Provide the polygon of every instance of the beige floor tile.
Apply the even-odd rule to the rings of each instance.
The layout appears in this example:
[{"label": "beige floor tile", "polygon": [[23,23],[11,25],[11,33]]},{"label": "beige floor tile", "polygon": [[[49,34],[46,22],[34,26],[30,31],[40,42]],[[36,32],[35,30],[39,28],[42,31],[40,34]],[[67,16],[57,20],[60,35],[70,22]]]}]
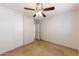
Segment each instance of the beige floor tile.
[{"label": "beige floor tile", "polygon": [[37,40],[33,42],[32,43],[19,48],[13,50],[6,53],[2,54],[2,56],[78,56],[79,54],[79,52],[75,50],[61,46],[53,44],[54,43],[50,43],[42,40],[39,41]]}]

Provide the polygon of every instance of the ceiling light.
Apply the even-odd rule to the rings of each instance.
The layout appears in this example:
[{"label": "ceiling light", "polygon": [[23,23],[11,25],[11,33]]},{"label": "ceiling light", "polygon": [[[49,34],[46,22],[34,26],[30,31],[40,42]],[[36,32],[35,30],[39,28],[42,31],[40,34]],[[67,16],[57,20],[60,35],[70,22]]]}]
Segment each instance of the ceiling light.
[{"label": "ceiling light", "polygon": [[35,14],[38,16],[42,16],[42,11],[39,11]]}]

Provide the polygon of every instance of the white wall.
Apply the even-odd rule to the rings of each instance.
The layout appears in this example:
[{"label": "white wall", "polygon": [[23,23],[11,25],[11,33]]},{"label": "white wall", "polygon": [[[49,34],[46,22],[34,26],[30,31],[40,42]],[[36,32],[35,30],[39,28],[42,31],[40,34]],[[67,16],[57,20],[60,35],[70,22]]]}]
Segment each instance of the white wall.
[{"label": "white wall", "polygon": [[77,48],[79,51],[79,9],[78,7],[77,14],[77,22],[76,20],[77,27],[76,25],[77,29],[76,31],[77,35],[76,33],[77,44]]},{"label": "white wall", "polygon": [[41,40],[39,39],[41,39],[40,36],[40,23],[36,23],[38,24],[35,24],[35,39]]},{"label": "white wall", "polygon": [[0,7],[0,54],[4,53],[5,52],[9,51],[16,48],[29,43],[33,42],[33,41],[35,38],[35,33],[34,20],[25,16],[14,11],[5,7],[1,6]]},{"label": "white wall", "polygon": [[11,10],[7,8],[0,6],[0,54],[4,52],[6,52],[22,45],[23,45],[23,19],[22,15],[19,14],[14,12]]},{"label": "white wall", "polygon": [[33,42],[33,41],[35,38],[35,26],[34,28],[35,24],[34,26],[34,20],[20,14],[15,12],[10,9],[0,6],[0,54],[11,50],[21,46],[25,44],[27,44]]},{"label": "white wall", "polygon": [[24,40],[23,41],[24,45],[25,45],[34,41],[35,37],[35,30],[34,19],[33,18],[29,18],[25,16],[24,17],[23,26],[24,32],[23,30],[24,35],[23,33]]},{"label": "white wall", "polygon": [[77,43],[77,39],[75,39],[76,37],[75,36],[76,32],[76,28],[75,25],[76,27],[77,14],[76,10],[71,11],[67,12],[66,12],[55,16],[50,19],[46,20],[41,23],[41,39],[51,42],[62,45],[76,49],[77,49],[77,48],[79,45],[76,44],[79,43],[78,41]]}]

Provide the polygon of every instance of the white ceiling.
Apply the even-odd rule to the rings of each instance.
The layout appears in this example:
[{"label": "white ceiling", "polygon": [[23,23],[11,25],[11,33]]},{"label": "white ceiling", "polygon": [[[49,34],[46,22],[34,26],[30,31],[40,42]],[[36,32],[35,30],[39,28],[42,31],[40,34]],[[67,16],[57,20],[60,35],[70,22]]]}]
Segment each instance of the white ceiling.
[{"label": "white ceiling", "polygon": [[[72,10],[78,7],[78,4],[76,3],[44,3],[43,6],[44,8],[48,7],[55,6],[55,10],[51,11],[43,12],[46,14],[47,18],[49,18],[60,13]],[[13,10],[21,13],[29,17],[32,17],[35,12],[30,10],[24,10],[24,7],[35,8],[35,3],[4,3],[0,4],[0,5],[4,6]],[[37,18],[39,18],[38,16]],[[41,18],[41,17],[40,16],[40,18]]]}]

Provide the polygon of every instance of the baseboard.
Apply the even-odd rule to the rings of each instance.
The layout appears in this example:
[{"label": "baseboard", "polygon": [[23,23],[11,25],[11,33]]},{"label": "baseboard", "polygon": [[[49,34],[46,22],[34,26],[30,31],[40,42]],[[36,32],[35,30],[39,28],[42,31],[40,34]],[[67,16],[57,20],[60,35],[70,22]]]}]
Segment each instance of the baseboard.
[{"label": "baseboard", "polygon": [[27,45],[27,46],[33,43],[35,40],[27,44],[24,44],[23,47]]},{"label": "baseboard", "polygon": [[24,45],[24,44],[13,49],[2,53],[1,55],[0,53],[0,56],[2,56],[7,53],[20,48],[24,47],[24,46],[32,44],[34,41],[33,41],[29,43]]},{"label": "baseboard", "polygon": [[42,40],[40,39],[34,39],[37,40]]},{"label": "baseboard", "polygon": [[0,56],[2,56],[6,54],[7,53],[19,48],[23,47],[23,45],[18,47],[17,47],[11,50],[1,53]]},{"label": "baseboard", "polygon": [[[63,47],[74,50],[78,52],[79,52],[79,50],[72,48],[62,45],[56,43],[50,42],[42,39],[40,40],[45,41],[51,44],[52,44]],[[33,43],[34,43],[35,40],[25,45],[23,45],[19,47],[15,48],[12,50],[5,52],[1,54],[0,55],[3,55],[16,49],[21,48],[27,45],[27,46]],[[39,40],[38,39],[38,41],[39,41]]]},{"label": "baseboard", "polygon": [[66,48],[77,51],[78,53],[79,51],[78,49],[76,49],[69,47],[59,44],[51,42],[50,42],[46,40],[40,39],[43,41],[45,41],[51,44],[53,44],[59,46]]},{"label": "baseboard", "polygon": [[79,48],[78,51],[79,53]]}]

